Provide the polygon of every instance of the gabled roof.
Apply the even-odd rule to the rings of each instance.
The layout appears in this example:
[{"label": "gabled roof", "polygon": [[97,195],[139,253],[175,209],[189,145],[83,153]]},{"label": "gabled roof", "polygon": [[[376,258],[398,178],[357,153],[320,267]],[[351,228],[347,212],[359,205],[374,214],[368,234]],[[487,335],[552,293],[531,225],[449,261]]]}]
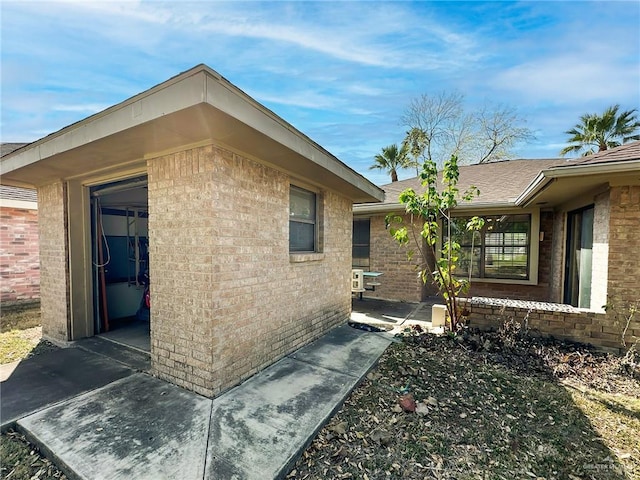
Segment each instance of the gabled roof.
[{"label": "gabled roof", "polygon": [[0,146],[0,157],[7,155],[12,152],[28,144],[26,143],[1,143]]},{"label": "gabled roof", "polygon": [[374,202],[383,199],[383,192],[363,176],[356,172],[280,117],[256,101],[206,65],[199,65],[150,89],[94,115],[66,127],[3,157],[0,161],[1,183],[18,186],[38,186],[72,177],[78,177],[126,168],[130,170],[146,168],[146,160],[162,154],[205,144],[218,143],[266,163],[299,179],[340,192],[354,202]]},{"label": "gabled roof", "polygon": [[[552,207],[594,190],[610,185],[640,184],[640,140],[619,147],[585,157],[570,159],[528,159],[510,160],[465,166],[461,166],[458,187],[461,193],[472,185],[480,189],[480,196],[467,203],[460,204],[458,208],[480,209],[539,206]],[[398,201],[399,194],[407,188],[412,188],[418,193],[424,191],[418,177],[380,186],[385,192],[385,200],[378,204],[356,204],[353,209],[354,213],[390,212],[405,208]]]},{"label": "gabled roof", "polygon": [[[493,207],[514,207],[516,199],[535,177],[545,169],[566,164],[568,161],[564,159],[539,159],[535,160],[520,159],[500,161],[480,164],[461,166],[458,187],[461,193],[473,186],[477,187],[480,191],[480,195],[464,205],[469,207],[478,208],[482,206]],[[354,212],[385,211],[397,210],[400,206],[398,199],[400,193],[408,188],[412,188],[419,193],[424,190],[418,177],[395,182],[380,186],[385,192],[385,201],[379,204],[362,204],[354,207]],[[438,181],[441,182],[441,174]]]}]

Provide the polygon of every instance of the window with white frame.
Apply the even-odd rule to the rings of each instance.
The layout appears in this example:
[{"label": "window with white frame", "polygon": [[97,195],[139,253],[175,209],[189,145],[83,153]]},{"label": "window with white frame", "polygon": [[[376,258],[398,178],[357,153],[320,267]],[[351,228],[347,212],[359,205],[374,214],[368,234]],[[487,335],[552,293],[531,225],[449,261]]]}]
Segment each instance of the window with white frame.
[{"label": "window with white frame", "polygon": [[289,248],[290,252],[317,252],[317,224],[318,220],[317,211],[317,194],[311,191],[291,185],[290,190],[289,236]]},{"label": "window with white frame", "polygon": [[[524,214],[482,216],[486,223],[480,231],[470,232],[465,227],[472,217],[454,217],[451,221],[451,233],[452,239],[460,244],[460,259],[456,273],[467,277],[471,268],[471,277],[478,278],[528,280],[531,260],[531,215]],[[445,220],[443,231],[444,241],[448,239],[448,226]]]}]

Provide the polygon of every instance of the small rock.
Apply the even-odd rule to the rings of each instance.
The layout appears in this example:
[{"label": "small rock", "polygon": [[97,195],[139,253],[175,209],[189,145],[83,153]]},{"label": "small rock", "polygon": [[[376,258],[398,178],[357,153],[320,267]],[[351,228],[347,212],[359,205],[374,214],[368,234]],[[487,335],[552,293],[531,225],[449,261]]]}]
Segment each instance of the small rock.
[{"label": "small rock", "polygon": [[417,402],[415,412],[421,415],[426,415],[429,413],[429,409],[427,405],[425,403],[421,402]]},{"label": "small rock", "polygon": [[436,407],[438,406],[438,402],[436,398],[430,396],[424,401],[428,404],[434,407]]},{"label": "small rock", "polygon": [[412,394],[407,394],[402,396],[398,399],[398,403],[401,408],[406,412],[415,412],[416,408],[416,402]]}]

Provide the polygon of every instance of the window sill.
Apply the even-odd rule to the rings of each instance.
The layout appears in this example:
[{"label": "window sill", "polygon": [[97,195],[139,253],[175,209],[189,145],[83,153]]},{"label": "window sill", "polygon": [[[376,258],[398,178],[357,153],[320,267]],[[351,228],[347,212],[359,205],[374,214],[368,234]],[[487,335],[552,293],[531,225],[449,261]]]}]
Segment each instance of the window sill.
[{"label": "window sill", "polygon": [[529,285],[539,285],[536,281],[531,280],[503,279],[484,278],[480,278],[472,277],[470,282],[473,284],[478,283],[501,284]]},{"label": "window sill", "polygon": [[289,255],[290,263],[300,263],[320,261],[324,260],[324,253],[290,253]]}]

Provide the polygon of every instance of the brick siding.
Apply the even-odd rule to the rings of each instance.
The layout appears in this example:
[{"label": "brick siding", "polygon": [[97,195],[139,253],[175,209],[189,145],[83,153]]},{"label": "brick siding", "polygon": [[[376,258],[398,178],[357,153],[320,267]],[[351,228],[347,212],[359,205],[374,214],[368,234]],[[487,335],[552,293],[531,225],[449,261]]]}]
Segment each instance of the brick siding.
[{"label": "brick siding", "polygon": [[[425,293],[425,288],[418,276],[418,254],[409,261],[407,254],[409,250],[417,251],[415,245],[411,243],[407,246],[400,246],[385,227],[385,215],[378,215],[370,218],[370,270],[384,273],[377,281],[382,284],[376,287],[375,291],[365,292],[365,296],[369,297],[414,302],[421,301],[427,293]],[[404,218],[405,225],[410,225],[409,218]]]},{"label": "brick siding", "polygon": [[58,341],[68,341],[70,332],[68,324],[69,314],[68,263],[67,240],[66,232],[67,226],[67,217],[65,204],[66,190],[64,184],[60,182],[38,188],[39,226],[39,243],[41,268],[40,273],[41,315],[43,330],[43,337]]},{"label": "brick siding", "polygon": [[150,264],[152,304],[151,311],[151,353],[153,370],[159,377],[207,396],[218,394],[321,335],[330,328],[347,320],[351,306],[349,289],[351,246],[351,204],[349,200],[333,192],[321,192],[319,204],[323,212],[323,254],[309,256],[308,261],[291,261],[288,249],[289,194],[290,178],[286,174],[222,148],[207,146],[148,160]]},{"label": "brick siding", "polygon": [[637,258],[640,251],[640,186],[612,187],[611,194],[609,221],[609,259],[608,292],[610,297],[614,296],[626,301],[640,301],[639,285],[640,273],[640,263]]},{"label": "brick siding", "polygon": [[40,299],[40,286],[38,238],[38,209],[32,209],[9,207],[0,207],[0,276],[1,280],[0,295],[0,301],[4,305],[33,301]]}]

